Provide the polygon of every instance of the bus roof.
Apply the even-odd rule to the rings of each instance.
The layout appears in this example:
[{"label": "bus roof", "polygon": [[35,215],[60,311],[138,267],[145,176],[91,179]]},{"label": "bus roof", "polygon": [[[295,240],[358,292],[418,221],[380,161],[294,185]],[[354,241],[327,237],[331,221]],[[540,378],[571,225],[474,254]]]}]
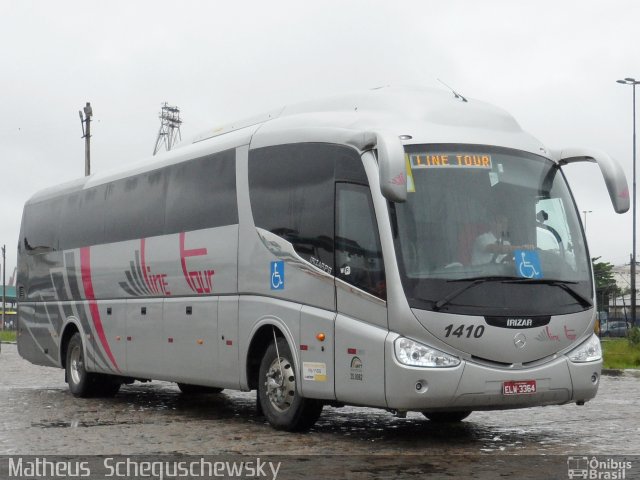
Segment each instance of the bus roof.
[{"label": "bus roof", "polygon": [[38,192],[27,203],[34,203],[64,193],[84,189],[226,149],[249,144],[254,148],[292,142],[314,141],[351,144],[360,150],[371,147],[375,137],[372,132],[383,130],[403,137],[404,144],[435,143],[487,144],[512,148],[549,156],[542,143],[523,131],[513,117],[504,110],[481,101],[457,97],[450,91],[432,88],[402,87],[383,87],[375,89],[344,94],[286,106],[254,117],[211,129],[182,142],[169,152],[149,157],[126,167],[99,173]]}]

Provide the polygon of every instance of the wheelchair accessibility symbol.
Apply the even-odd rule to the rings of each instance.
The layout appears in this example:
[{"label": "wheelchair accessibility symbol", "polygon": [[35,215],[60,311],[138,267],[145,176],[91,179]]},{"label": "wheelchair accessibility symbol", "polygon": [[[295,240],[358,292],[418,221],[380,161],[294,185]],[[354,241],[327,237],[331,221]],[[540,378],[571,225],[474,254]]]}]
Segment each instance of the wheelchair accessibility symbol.
[{"label": "wheelchair accessibility symbol", "polygon": [[534,279],[543,278],[539,257],[537,252],[532,250],[514,250],[516,269],[518,275],[524,278]]},{"label": "wheelchair accessibility symbol", "polygon": [[280,290],[284,289],[284,283],[285,279],[284,274],[284,261],[273,261],[270,268],[271,274],[271,290]]}]

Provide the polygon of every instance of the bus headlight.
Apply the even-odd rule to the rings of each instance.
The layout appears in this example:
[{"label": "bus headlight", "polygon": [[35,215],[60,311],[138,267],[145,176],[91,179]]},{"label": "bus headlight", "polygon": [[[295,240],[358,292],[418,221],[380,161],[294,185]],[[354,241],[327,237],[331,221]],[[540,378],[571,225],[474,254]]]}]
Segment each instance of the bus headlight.
[{"label": "bus headlight", "polygon": [[573,362],[578,363],[597,361],[602,359],[602,353],[600,341],[597,335],[593,334],[590,338],[568,354],[569,359]]},{"label": "bus headlight", "polygon": [[400,336],[394,343],[395,354],[398,361],[403,364],[411,366],[426,367],[453,367],[460,364],[460,359],[435,349]]}]

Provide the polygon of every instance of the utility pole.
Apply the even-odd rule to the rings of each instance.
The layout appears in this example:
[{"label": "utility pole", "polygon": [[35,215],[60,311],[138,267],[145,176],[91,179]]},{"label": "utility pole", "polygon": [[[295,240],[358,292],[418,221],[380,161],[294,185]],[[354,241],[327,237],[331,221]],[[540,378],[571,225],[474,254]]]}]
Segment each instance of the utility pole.
[{"label": "utility pole", "polygon": [[6,245],[2,245],[2,281],[3,285],[2,302],[2,325],[1,329],[4,330],[5,324],[5,317],[6,295],[6,284],[5,280],[6,266]]},{"label": "utility pole", "polygon": [[632,108],[633,118],[633,201],[632,205],[633,209],[633,216],[632,237],[633,237],[631,265],[631,288],[632,292],[631,299],[631,321],[633,326],[636,327],[636,311],[637,307],[636,302],[636,218],[637,214],[636,189],[636,85],[640,84],[640,81],[630,77],[620,80],[616,82],[625,85],[631,85],[633,94],[632,99],[633,104]]},{"label": "utility pole", "polygon": [[90,137],[91,139],[90,130],[90,126],[92,114],[92,108],[89,101],[87,102],[85,107],[83,108],[85,116],[83,118],[83,112],[79,111],[80,118],[83,134],[81,138],[85,138],[85,176],[90,176]]},{"label": "utility pole", "polygon": [[166,101],[162,107],[159,118],[161,119],[161,125],[157,137],[153,155],[156,155],[162,145],[164,144],[166,151],[170,151],[178,138],[181,140],[180,126],[182,122],[180,118],[180,111],[178,107],[174,106],[169,106]]}]

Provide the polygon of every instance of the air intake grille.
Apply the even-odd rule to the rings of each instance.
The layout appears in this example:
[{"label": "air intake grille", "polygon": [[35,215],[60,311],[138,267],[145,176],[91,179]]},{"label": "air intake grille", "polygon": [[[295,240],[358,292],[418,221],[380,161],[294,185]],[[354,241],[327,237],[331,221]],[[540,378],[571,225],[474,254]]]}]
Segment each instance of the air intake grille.
[{"label": "air intake grille", "polygon": [[26,299],[25,290],[23,286],[19,286],[18,289],[18,295],[19,299]]},{"label": "air intake grille", "polygon": [[494,361],[495,360],[490,360],[475,356],[470,357],[478,363],[493,366],[510,368],[514,365],[510,363],[509,363]]}]

